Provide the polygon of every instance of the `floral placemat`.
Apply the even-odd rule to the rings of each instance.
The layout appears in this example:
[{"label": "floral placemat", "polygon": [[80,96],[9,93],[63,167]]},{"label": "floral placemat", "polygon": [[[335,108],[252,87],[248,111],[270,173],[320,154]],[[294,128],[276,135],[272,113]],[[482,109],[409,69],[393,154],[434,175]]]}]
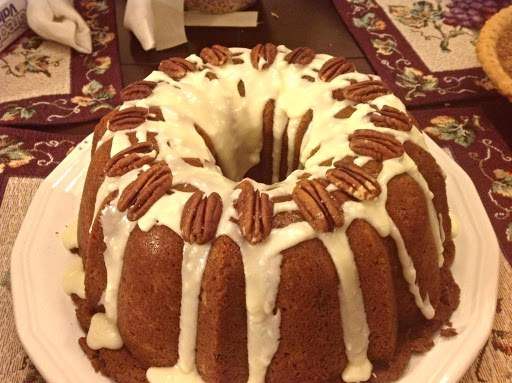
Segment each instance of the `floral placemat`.
[{"label": "floral placemat", "polygon": [[75,7],[87,23],[91,31],[93,46],[93,53],[89,55],[79,53],[64,45],[43,39],[30,30],[0,53],[0,125],[51,125],[96,120],[120,103],[119,94],[122,83],[116,35],[115,6],[114,0],[75,0]]},{"label": "floral placemat", "polygon": [[468,108],[448,108],[411,111],[425,132],[459,164],[469,175],[475,185],[495,231],[503,254],[512,266],[512,153],[497,130],[493,126],[491,122],[486,118],[486,114],[481,107],[476,106]]},{"label": "floral placemat", "polygon": [[472,1],[466,0],[437,0],[421,1],[399,0],[332,0],[338,12],[353,35],[377,74],[392,86],[394,93],[408,105],[421,105],[482,97],[493,96],[497,94],[477,59],[475,50],[480,30],[485,20],[504,6],[511,5],[509,0]]},{"label": "floral placemat", "polygon": [[1,204],[7,182],[9,177],[45,178],[84,137],[77,135],[61,135],[41,132],[25,129],[5,127],[0,127],[0,206]]}]

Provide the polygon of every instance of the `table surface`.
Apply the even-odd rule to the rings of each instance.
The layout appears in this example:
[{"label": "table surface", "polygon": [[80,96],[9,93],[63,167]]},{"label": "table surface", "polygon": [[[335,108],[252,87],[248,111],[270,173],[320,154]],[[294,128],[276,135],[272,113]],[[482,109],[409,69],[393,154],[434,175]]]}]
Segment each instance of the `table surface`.
[{"label": "table surface", "polygon": [[[252,47],[258,43],[271,42],[278,45],[282,44],[292,48],[299,46],[309,46],[319,53],[325,53],[335,56],[344,56],[354,63],[358,71],[365,73],[374,73],[368,61],[339,16],[331,0],[322,0],[308,1],[304,0],[294,1],[292,7],[289,0],[259,0],[249,10],[258,11],[258,26],[253,28],[186,27],[187,43],[170,49],[159,51],[154,50],[144,51],[135,36],[123,27],[123,19],[126,1],[116,1],[116,11],[119,52],[124,86],[134,81],[142,79],[155,70],[161,60],[171,57],[185,57],[191,54],[198,54],[203,47],[219,44],[227,46]],[[486,116],[500,132],[508,145],[512,149],[512,129],[510,121],[500,120],[496,111],[512,106],[504,97],[496,99],[473,101],[483,106]],[[88,134],[93,131],[96,121],[47,128],[47,131],[64,134]],[[469,102],[460,102],[461,106],[465,106]],[[304,29],[309,29],[309,33],[304,33]]]}]

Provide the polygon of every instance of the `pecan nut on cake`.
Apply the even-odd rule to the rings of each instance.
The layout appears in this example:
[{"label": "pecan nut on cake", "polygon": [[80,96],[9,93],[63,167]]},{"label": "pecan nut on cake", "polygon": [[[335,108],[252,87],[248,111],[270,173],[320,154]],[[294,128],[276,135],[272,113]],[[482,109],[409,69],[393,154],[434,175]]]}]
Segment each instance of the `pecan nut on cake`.
[{"label": "pecan nut on cake", "polygon": [[345,58],[314,53],[312,49],[259,44],[251,49],[213,46],[187,58],[171,58],[162,62],[156,72],[122,90],[123,105],[103,118],[95,129],[91,157],[78,218],[78,247],[85,274],[85,300],[72,293],[77,309],[77,317],[86,334],[79,342],[95,369],[121,383],[157,382],[265,383],[391,382],[400,376],[413,352],[423,352],[431,348],[433,332],[449,320],[459,301],[459,289],[450,272],[454,252],[443,172],[429,152],[416,123],[406,111],[404,105],[377,76],[358,73]]}]

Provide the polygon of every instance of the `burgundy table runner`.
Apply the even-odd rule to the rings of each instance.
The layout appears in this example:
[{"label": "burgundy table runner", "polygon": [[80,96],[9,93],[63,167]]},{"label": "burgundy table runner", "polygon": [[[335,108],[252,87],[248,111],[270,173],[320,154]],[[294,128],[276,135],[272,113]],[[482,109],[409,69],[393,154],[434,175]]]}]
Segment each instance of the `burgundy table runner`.
[{"label": "burgundy table runner", "polygon": [[0,125],[50,125],[97,120],[120,103],[119,91],[122,87],[122,81],[116,35],[115,6],[114,0],[75,0],[75,7],[82,16],[90,28],[93,46],[93,53],[89,55],[79,53],[61,44],[43,39],[30,30],[24,33],[21,37],[0,53],[0,82],[1,86],[0,99]]},{"label": "burgundy table runner", "polygon": [[413,110],[412,113],[427,134],[457,162],[467,173],[476,187],[485,208],[496,233],[500,247],[508,261],[512,266],[512,153],[497,130],[487,118],[484,110],[480,107],[467,107],[463,108],[444,108]]},{"label": "burgundy table runner", "polygon": [[340,16],[358,43],[377,74],[392,87],[394,93],[408,105],[420,105],[493,96],[497,94],[492,84],[483,71],[477,59],[475,50],[482,22],[508,2],[501,0],[486,1],[446,0],[416,1],[401,0],[332,0]]}]

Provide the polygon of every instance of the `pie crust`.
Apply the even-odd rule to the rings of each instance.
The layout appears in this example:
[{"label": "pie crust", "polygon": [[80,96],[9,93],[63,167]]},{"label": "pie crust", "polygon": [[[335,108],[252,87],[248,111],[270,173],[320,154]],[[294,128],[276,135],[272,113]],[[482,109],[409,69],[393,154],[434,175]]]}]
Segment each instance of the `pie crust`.
[{"label": "pie crust", "polygon": [[512,6],[503,9],[488,20],[482,29],[479,38],[477,46],[477,56],[485,72],[498,89],[500,93],[507,97],[512,103]]}]

